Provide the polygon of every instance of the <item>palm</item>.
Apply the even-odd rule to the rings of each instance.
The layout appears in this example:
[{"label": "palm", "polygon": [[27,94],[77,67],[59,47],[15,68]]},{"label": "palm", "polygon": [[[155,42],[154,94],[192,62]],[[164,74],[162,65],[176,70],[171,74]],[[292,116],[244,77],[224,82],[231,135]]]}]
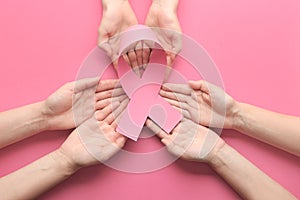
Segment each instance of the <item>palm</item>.
[{"label": "palm", "polygon": [[163,47],[167,52],[170,57],[171,61],[172,60],[174,59],[176,54],[180,52],[181,46],[181,29],[177,16],[175,12],[166,10],[166,8],[163,8],[154,4],[152,4],[150,8],[146,19],[145,24],[150,27],[158,27],[153,30],[155,31],[157,36]]},{"label": "palm", "polygon": [[74,92],[74,84],[72,83],[68,83],[63,86],[58,90],[48,97],[46,101],[45,100],[45,105],[49,114],[50,115],[55,116],[51,118],[53,123],[58,125],[57,129],[69,129],[75,127],[75,126],[72,115],[72,99]]},{"label": "palm", "polygon": [[131,26],[138,24],[137,18],[136,17],[129,3],[127,1],[120,4],[117,4],[113,6],[111,6],[103,11],[103,15],[102,18],[98,32],[99,32],[98,44],[100,48],[104,49],[112,59],[113,60],[117,59],[119,48],[119,39],[118,34],[125,30]]},{"label": "palm", "polygon": [[[73,163],[80,167],[88,166],[106,161],[121,149],[126,141],[125,137],[115,131],[117,124],[117,119],[126,107],[129,100],[124,99],[125,94],[122,92],[118,94],[120,96],[113,96],[115,88],[119,92],[121,88],[116,87],[117,80],[104,80],[99,83],[96,89],[96,95],[95,92],[95,88],[89,89],[82,93],[79,92],[79,96],[83,103],[89,102],[93,103],[92,108],[93,106],[92,114],[88,119],[83,121],[71,134],[63,144],[60,149],[71,161]],[[90,105],[86,105],[79,103],[78,107],[84,107],[84,110],[90,110]],[[117,106],[112,106],[112,98],[114,98],[114,105],[117,104]]]},{"label": "palm", "polygon": [[234,114],[234,107],[235,103],[234,99],[225,93],[222,89],[211,84],[208,86],[203,82],[200,89],[194,85],[196,87],[193,89],[186,85],[178,84],[166,84],[160,93],[170,104],[180,109],[185,117],[193,121],[198,124],[211,127],[220,128],[229,128],[232,126]]},{"label": "palm", "polygon": [[[44,113],[47,118],[47,121],[49,125],[49,130],[61,130],[70,129],[75,127],[75,122],[72,114],[78,114],[81,116],[76,118],[76,125],[78,125],[90,117],[91,117],[94,112],[94,100],[95,88],[98,83],[98,78],[88,78],[86,79],[82,79],[75,82],[70,82],[64,85],[46,99],[44,103]],[[91,99],[91,101],[87,100]]]},{"label": "palm", "polygon": [[150,120],[147,120],[146,126],[154,132],[160,137],[162,138],[162,142],[166,145],[169,151],[177,157],[181,157],[187,160],[200,161],[206,161],[208,154],[212,151],[216,144],[219,140],[220,137],[215,133],[209,129],[205,127],[195,123],[189,119],[183,118],[181,122],[174,128],[171,134],[166,134],[163,130]]},{"label": "palm", "polygon": [[224,90],[214,85],[207,83],[206,89],[202,90],[195,90],[196,95],[198,96],[197,101],[199,105],[200,117],[200,123],[206,126],[208,126],[212,125],[213,127],[222,128],[229,128],[232,126],[234,114],[234,110],[235,100],[230,96],[224,92]]},{"label": "palm", "polygon": [[74,130],[60,148],[62,152],[69,157],[72,161],[74,163],[80,167],[90,166],[107,160],[115,154],[124,145],[125,139],[120,134],[116,132],[112,126],[104,122],[98,122],[93,117],[82,124]]}]

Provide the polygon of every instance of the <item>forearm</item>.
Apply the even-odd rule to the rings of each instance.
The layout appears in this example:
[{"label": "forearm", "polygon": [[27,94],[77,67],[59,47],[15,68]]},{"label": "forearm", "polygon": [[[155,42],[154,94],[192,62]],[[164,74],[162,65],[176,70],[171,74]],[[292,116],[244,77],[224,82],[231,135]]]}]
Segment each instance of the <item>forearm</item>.
[{"label": "forearm", "polygon": [[6,200],[17,199],[34,199],[57,184],[61,182],[67,178],[79,169],[75,167],[66,159],[66,157],[57,150],[22,168],[0,179],[0,193],[1,199]]},{"label": "forearm", "polygon": [[250,162],[241,155],[227,144],[225,144],[213,153],[215,155],[209,160],[209,164],[235,191],[244,199],[297,199],[280,185],[261,171]]},{"label": "forearm", "polygon": [[179,0],[152,0],[152,5],[157,5],[155,6],[161,7],[165,9],[172,10],[175,12],[177,12],[177,11]]},{"label": "forearm", "polygon": [[43,131],[47,129],[47,122],[46,118],[43,114],[43,102],[39,102],[32,104],[28,105],[18,108],[0,113],[0,148],[1,148],[18,141],[33,135],[39,132]]},{"label": "forearm", "polygon": [[286,115],[280,114],[266,110],[247,104],[242,103],[238,103],[238,113],[236,119],[235,117],[234,129],[254,138],[272,145],[287,151],[296,155],[300,157],[300,148],[299,144],[300,138],[300,118]]},{"label": "forearm", "polygon": [[114,4],[118,4],[126,2],[128,2],[128,0],[103,0],[101,1],[102,3],[102,7],[105,11],[107,8],[107,7],[112,6],[114,6]]}]

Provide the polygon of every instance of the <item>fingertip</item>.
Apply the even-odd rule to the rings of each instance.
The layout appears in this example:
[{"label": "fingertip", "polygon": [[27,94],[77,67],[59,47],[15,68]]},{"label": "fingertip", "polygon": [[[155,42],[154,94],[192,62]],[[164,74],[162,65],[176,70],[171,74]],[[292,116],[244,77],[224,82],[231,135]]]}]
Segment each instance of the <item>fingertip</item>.
[{"label": "fingertip", "polygon": [[116,140],[116,144],[121,148],[126,144],[124,143],[128,140],[123,136],[121,135],[122,136],[118,136],[118,138]]},{"label": "fingertip", "polygon": [[172,65],[172,59],[170,55],[167,55],[166,59],[167,63],[167,66],[171,67]]},{"label": "fingertip", "polygon": [[202,95],[203,99],[207,102],[210,102],[210,96],[208,94],[204,93],[202,93]]},{"label": "fingertip", "polygon": [[164,138],[162,138],[161,141],[165,146],[166,144],[166,139]]},{"label": "fingertip", "polygon": [[164,90],[160,90],[159,93],[161,96],[165,96],[165,92],[166,93]]},{"label": "fingertip", "polygon": [[191,87],[195,87],[197,85],[197,81],[193,80],[189,80],[188,82]]},{"label": "fingertip", "polygon": [[202,80],[199,80],[195,81],[197,80],[192,80],[188,81],[189,84],[191,88],[195,89],[199,89],[202,90],[203,86],[205,83],[205,81],[201,79]]},{"label": "fingertip", "polygon": [[146,126],[147,126],[151,125],[152,121],[151,120],[147,118],[146,123],[145,122]]},{"label": "fingertip", "polygon": [[161,88],[166,91],[169,91],[170,89],[170,83],[164,83]]}]

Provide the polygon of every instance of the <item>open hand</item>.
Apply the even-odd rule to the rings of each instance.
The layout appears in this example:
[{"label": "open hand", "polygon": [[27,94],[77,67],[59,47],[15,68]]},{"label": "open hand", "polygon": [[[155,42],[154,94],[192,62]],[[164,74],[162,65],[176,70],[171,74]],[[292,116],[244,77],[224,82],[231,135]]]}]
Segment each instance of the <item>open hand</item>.
[{"label": "open hand", "polygon": [[183,110],[183,115],[197,123],[201,124],[205,126],[220,128],[232,128],[233,126],[236,110],[236,101],[230,96],[224,92],[224,90],[214,85],[203,80],[198,81],[190,81],[189,85],[177,84],[165,84],[159,94],[172,105]]},{"label": "open hand", "polygon": [[178,0],[172,0],[174,1],[166,0],[153,0],[151,7],[149,9],[145,24],[150,27],[154,27],[153,29],[156,33],[157,37],[161,43],[167,55],[167,64],[170,68],[176,56],[180,51],[182,47],[181,34],[181,29],[180,24],[177,17],[177,12]]}]

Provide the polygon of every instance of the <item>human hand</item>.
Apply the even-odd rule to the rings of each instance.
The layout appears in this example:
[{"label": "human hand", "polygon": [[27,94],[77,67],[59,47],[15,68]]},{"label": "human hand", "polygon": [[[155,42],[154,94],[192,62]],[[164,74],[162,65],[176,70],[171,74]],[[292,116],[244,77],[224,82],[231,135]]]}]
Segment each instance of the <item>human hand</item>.
[{"label": "human hand", "polygon": [[117,121],[129,101],[121,87],[117,86],[117,80],[106,80],[100,82],[97,88],[95,96],[95,112],[93,116],[84,122],[72,132],[65,142],[62,145],[59,149],[58,152],[65,157],[72,167],[79,168],[96,164],[100,162],[105,162],[122,148],[126,142],[126,138],[122,135],[116,132]]},{"label": "human hand", "polygon": [[[130,3],[126,0],[102,0],[102,4],[103,10],[102,18],[98,32],[99,33],[98,40],[98,46],[107,52],[107,53],[111,58],[113,62],[115,68],[117,68],[117,60],[119,53],[120,38],[119,35],[122,31],[124,31],[130,27],[139,23],[131,7]],[[140,51],[135,52],[135,45],[128,49],[127,56],[129,62],[135,67],[140,60],[137,60],[137,57],[141,58]]]},{"label": "human hand", "polygon": [[[76,82],[71,82],[67,83],[61,87],[47,98],[43,103],[43,110],[42,112],[46,119],[48,125],[48,130],[63,130],[70,129],[75,127],[75,123],[73,119],[73,109],[78,109],[82,109],[84,103],[89,97],[89,95],[84,95],[86,90],[94,90],[98,83],[98,78],[89,78],[87,79],[83,79]],[[82,121],[89,117],[90,117],[91,113],[86,113],[86,117]],[[72,107],[73,104],[73,108]]]},{"label": "human hand", "polygon": [[150,27],[154,27],[153,29],[156,33],[157,37],[161,43],[167,55],[167,66],[171,67],[172,64],[176,56],[182,48],[181,33],[181,29],[180,24],[177,17],[177,12],[178,0],[153,0],[152,4],[149,9],[145,24]]},{"label": "human hand", "polygon": [[222,146],[224,142],[216,133],[209,129],[201,125],[195,123],[189,119],[184,117],[178,125],[172,130],[171,134],[167,133],[154,123],[152,120],[148,119],[146,122],[146,126],[155,133],[161,138],[161,142],[166,145],[168,151],[176,156],[181,157],[184,159],[192,161],[200,161],[207,162],[213,158],[215,151]]},{"label": "human hand", "polygon": [[179,108],[183,109],[183,115],[189,119],[193,120],[196,123],[211,127],[220,128],[233,128],[237,111],[237,102],[230,96],[224,92],[224,90],[214,85],[203,80],[198,81],[190,81],[189,85],[173,84],[165,84],[159,94],[166,99],[170,104]]}]

